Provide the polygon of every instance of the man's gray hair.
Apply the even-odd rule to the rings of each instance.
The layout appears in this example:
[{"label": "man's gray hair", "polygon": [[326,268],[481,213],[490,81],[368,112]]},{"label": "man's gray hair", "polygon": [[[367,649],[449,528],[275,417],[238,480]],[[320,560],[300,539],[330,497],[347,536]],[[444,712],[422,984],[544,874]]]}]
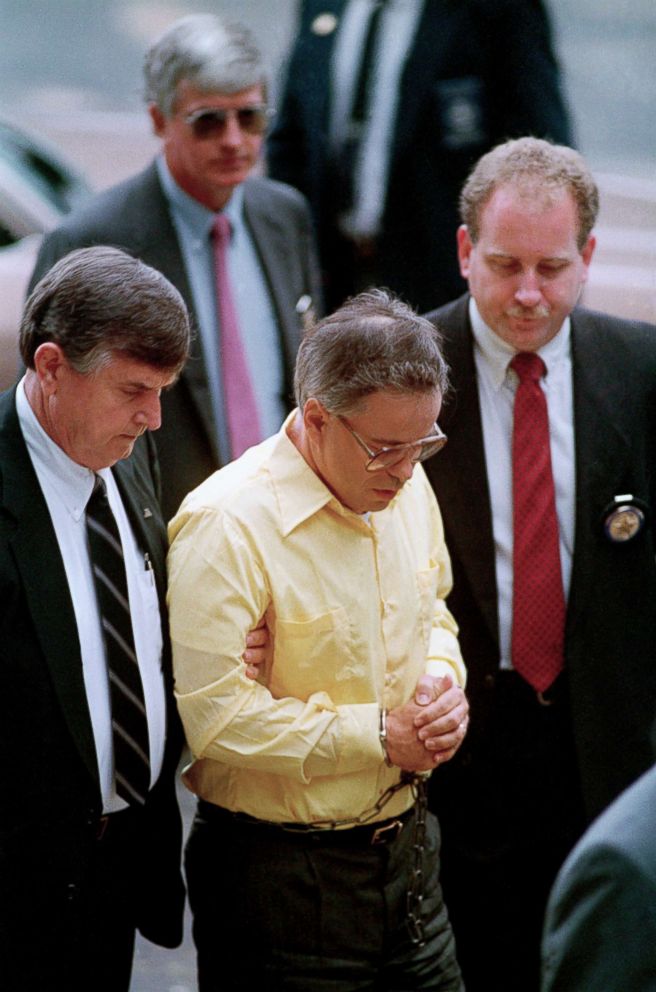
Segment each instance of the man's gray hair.
[{"label": "man's gray hair", "polygon": [[154,103],[166,117],[170,117],[174,112],[178,85],[183,80],[205,93],[233,94],[258,85],[266,86],[266,75],[261,53],[250,30],[238,23],[230,22],[211,14],[196,14],[182,18],[171,25],[147,51],[144,62],[145,96],[148,103]]},{"label": "man's gray hair", "polygon": [[476,243],[480,234],[481,211],[499,186],[510,186],[532,198],[536,195],[547,199],[565,189],[573,195],[578,215],[578,227],[577,242],[579,250],[583,249],[595,224],[599,208],[599,193],[591,172],[582,156],[572,148],[531,137],[525,137],[505,142],[481,157],[466,180],[460,196],[460,212],[462,221],[467,226],[471,242]]},{"label": "man's gray hair", "polygon": [[367,396],[384,389],[402,393],[421,393],[437,391],[444,397],[448,387],[448,371],[441,349],[440,335],[432,324],[386,290],[377,289],[360,294],[309,329],[302,340],[297,357],[295,375],[295,390],[297,406],[302,410],[308,398],[315,397],[331,414],[346,415],[355,413]]},{"label": "man's gray hair", "polygon": [[118,249],[104,246],[95,246],[72,251],[56,263],[34,288],[25,305],[19,336],[21,356],[26,367],[34,370],[34,353],[43,342],[54,342],[60,346],[72,367],[81,374],[90,374],[107,365],[117,353],[157,368],[178,373],[188,358],[190,339],[190,322],[185,304],[178,290],[158,271]]}]

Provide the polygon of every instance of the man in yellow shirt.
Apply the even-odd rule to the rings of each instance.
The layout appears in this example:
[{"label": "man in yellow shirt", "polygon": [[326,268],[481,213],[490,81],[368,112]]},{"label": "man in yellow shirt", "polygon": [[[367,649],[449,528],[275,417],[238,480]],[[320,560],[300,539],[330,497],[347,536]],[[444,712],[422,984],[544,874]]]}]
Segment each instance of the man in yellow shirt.
[{"label": "man in yellow shirt", "polygon": [[[278,433],[215,474],[187,497],[170,526],[169,598],[177,699],[194,760],[184,775],[186,783],[200,801],[185,860],[202,992],[263,988],[311,992],[364,989],[457,991],[463,988],[438,878],[439,829],[423,800],[424,775],[454,754],[466,731],[465,675],[454,621],[444,603],[452,582],[439,509],[419,463],[446,443],[436,421],[448,380],[435,328],[395,298],[377,291],[358,296],[306,334],[298,355],[295,380],[297,407]],[[258,680],[249,679],[241,659],[247,634],[264,616],[271,635],[269,657]]]}]

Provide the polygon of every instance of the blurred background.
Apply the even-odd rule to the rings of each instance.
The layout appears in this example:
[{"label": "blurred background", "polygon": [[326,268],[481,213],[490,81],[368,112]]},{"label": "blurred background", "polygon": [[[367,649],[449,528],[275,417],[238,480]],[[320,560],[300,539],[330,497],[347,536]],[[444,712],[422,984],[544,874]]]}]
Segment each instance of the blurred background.
[{"label": "blurred background", "polygon": [[[13,380],[16,364],[15,338],[26,285],[38,244],[36,237],[22,237],[55,225],[60,214],[84,194],[77,172],[93,190],[106,187],[137,171],[150,159],[156,147],[142,102],[141,64],[144,51],[156,35],[177,18],[191,12],[217,11],[248,22],[258,37],[270,67],[274,107],[286,54],[294,33],[299,0],[74,0],[2,0],[0,7],[0,333],[0,389]],[[553,22],[555,43],[578,146],[593,168],[602,192],[602,211],[597,229],[598,246],[584,303],[610,312],[656,322],[656,4],[653,0],[546,0]],[[21,148],[21,164],[17,166],[15,142],[5,129],[10,123],[49,143],[49,147]],[[74,176],[67,176],[59,155],[74,167]],[[31,174],[15,176],[27,163]]]},{"label": "blurred background", "polygon": [[[252,26],[268,59],[272,81],[272,104],[275,108],[281,72],[295,28],[297,0],[45,0],[2,0],[0,11],[0,388],[11,383],[15,368],[15,336],[25,288],[38,244],[38,232],[56,223],[58,215],[92,190],[106,187],[139,170],[156,151],[141,97],[141,65],[144,51],[157,34],[177,18],[191,12],[224,12]],[[578,147],[591,164],[602,190],[602,210],[597,230],[598,246],[584,302],[603,310],[656,322],[656,4],[653,0],[547,0]],[[188,932],[182,953],[160,951],[145,943],[139,943],[132,992],[190,992],[195,988],[192,946]],[[21,146],[21,169],[27,162],[33,174],[20,178],[12,136],[3,130],[3,123],[14,125],[47,142],[45,159],[42,146]],[[182,799],[188,823],[192,804],[185,794]]]}]

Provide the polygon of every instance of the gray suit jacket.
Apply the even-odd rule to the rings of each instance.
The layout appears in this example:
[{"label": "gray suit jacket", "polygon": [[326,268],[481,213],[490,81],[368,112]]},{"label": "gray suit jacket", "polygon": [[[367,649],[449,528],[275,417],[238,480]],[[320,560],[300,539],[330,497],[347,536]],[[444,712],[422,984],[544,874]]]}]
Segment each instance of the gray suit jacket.
[{"label": "gray suit jacket", "polygon": [[[60,258],[73,249],[96,244],[109,244],[123,249],[162,272],[179,289],[195,320],[193,301],[177,237],[154,162],[141,173],[94,198],[87,206],[67,217],[59,228],[44,238],[29,288]],[[284,402],[291,406],[294,361],[302,330],[302,315],[295,309],[301,297],[310,296],[316,312],[321,312],[319,277],[309,213],[304,198],[292,188],[268,179],[252,178],[244,183],[244,211],[270,291],[278,324],[285,371]],[[163,424],[155,436],[162,473],[162,502],[165,518],[171,518],[185,494],[220,466],[208,382],[199,337],[195,335],[191,357],[177,385],[162,396]]]},{"label": "gray suit jacket", "polygon": [[652,768],[630,788],[592,825],[564,864],[553,888],[548,906],[543,941],[543,961],[542,992],[654,992],[656,988],[656,768]]}]

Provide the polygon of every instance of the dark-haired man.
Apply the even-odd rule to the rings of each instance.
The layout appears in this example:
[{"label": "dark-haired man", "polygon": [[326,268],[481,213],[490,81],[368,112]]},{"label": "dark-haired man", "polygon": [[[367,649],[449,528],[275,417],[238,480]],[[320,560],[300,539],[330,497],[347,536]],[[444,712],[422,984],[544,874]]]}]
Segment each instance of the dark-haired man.
[{"label": "dark-haired man", "polygon": [[188,356],[190,333],[187,311],[179,292],[157,271],[116,249],[97,247],[75,251],[56,264],[29,295],[20,330],[21,355],[27,371],[16,387],[0,396],[0,958],[0,985],[9,992],[42,992],[46,989],[128,991],[136,930],[163,947],[181,943],[184,889],[180,872],[181,825],[173,782],[182,740],[173,700],[165,599],[166,532],[159,507],[159,476],[150,432],[160,427],[160,393],[175,382]]}]

